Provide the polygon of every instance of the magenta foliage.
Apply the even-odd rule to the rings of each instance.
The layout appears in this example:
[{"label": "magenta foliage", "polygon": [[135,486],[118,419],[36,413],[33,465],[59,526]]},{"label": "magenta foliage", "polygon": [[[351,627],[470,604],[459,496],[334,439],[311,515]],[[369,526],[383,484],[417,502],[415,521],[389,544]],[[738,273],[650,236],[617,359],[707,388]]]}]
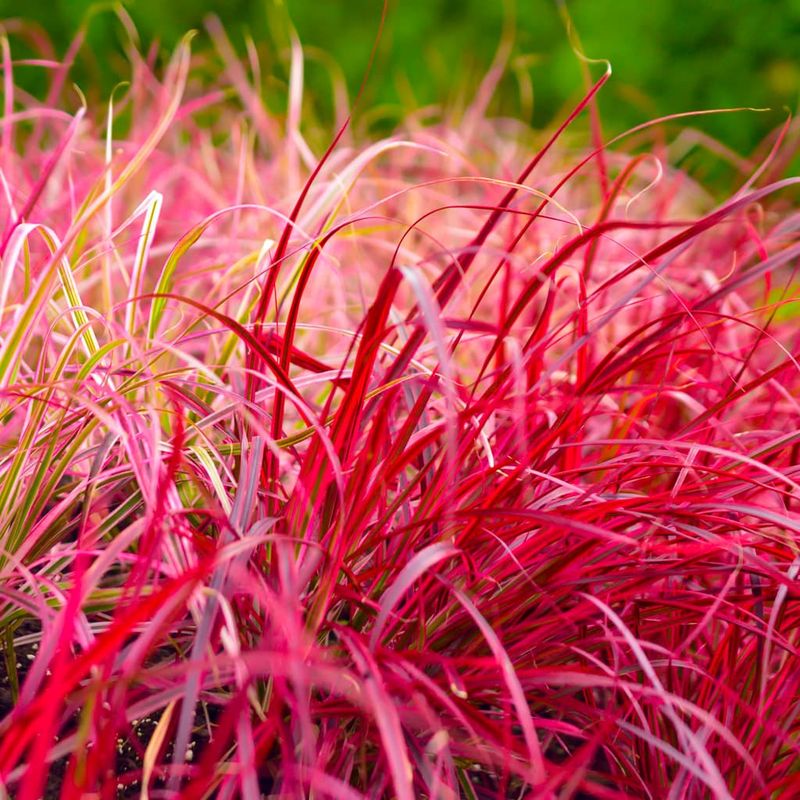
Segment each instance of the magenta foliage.
[{"label": "magenta foliage", "polygon": [[[237,62],[218,22],[209,23],[218,54],[192,57],[184,41],[159,82],[150,62],[132,52],[132,82],[104,113],[61,96],[67,67],[50,63],[54,89],[44,103],[13,91],[11,51],[6,51],[0,292],[0,610],[6,669],[0,726],[0,783],[13,798],[145,797],[492,798],[770,798],[795,796],[798,749],[797,575],[800,570],[798,218],[781,168],[797,133],[788,126],[744,172],[740,188],[721,204],[672,163],[661,122],[599,150],[581,149],[572,129],[607,78],[602,78],[557,131],[544,134],[484,114],[483,95],[465,112],[425,125],[412,115],[398,135],[374,141],[347,127],[333,145],[303,116],[302,53],[295,44],[285,115],[267,109],[257,78]],[[202,79],[220,64],[237,98]]]}]

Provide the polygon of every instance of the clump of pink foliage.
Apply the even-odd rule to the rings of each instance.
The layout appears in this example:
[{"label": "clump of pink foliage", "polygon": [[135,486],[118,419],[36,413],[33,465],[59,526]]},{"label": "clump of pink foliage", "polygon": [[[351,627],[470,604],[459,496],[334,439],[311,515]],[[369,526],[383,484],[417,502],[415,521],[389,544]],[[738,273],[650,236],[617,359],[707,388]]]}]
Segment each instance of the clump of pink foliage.
[{"label": "clump of pink foliage", "polygon": [[[657,123],[600,149],[574,130],[608,76],[602,76],[559,129],[544,133],[486,114],[494,72],[467,110],[430,123],[412,117],[397,135],[372,142],[343,126],[329,148],[303,123],[302,50],[293,48],[285,114],[268,111],[258,70],[237,60],[218,22],[208,23],[217,54],[193,55],[184,41],[161,76],[132,49],[132,81],[107,108],[85,108],[65,89],[69,63],[39,63],[52,77],[49,95],[39,100],[14,90],[13,42],[3,39],[4,110],[0,164],[0,630],[6,669],[0,693],[0,793],[7,797],[354,798],[777,798],[797,792],[799,682],[797,601],[800,548],[798,223],[791,178],[781,178],[796,133],[788,125],[743,172],[739,189],[721,204],[672,164],[669,139]],[[219,67],[218,86],[201,79]]]}]

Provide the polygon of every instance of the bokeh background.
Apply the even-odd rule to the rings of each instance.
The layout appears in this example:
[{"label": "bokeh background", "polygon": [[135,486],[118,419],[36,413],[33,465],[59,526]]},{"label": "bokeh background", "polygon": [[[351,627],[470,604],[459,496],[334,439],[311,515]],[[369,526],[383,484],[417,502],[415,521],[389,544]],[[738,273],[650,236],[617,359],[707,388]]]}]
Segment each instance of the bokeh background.
[{"label": "bokeh background", "polygon": [[[655,116],[690,110],[737,106],[772,107],[772,111],[708,117],[696,123],[705,131],[739,152],[748,152],[791,111],[797,110],[800,87],[800,0],[569,0],[567,6],[588,56],[610,59],[615,74],[599,100],[605,129],[612,134]],[[387,124],[415,106],[454,100],[474,87],[490,65],[503,29],[515,17],[515,42],[510,72],[500,88],[494,112],[526,115],[537,125],[545,125],[578,96],[582,86],[580,66],[570,46],[556,0],[391,0],[386,28],[364,102],[385,109]],[[190,28],[201,28],[204,15],[216,12],[242,53],[247,32],[265,53],[286,46],[286,16],[290,18],[304,45],[322,49],[340,65],[352,92],[360,83],[381,15],[382,0],[124,0],[146,46],[157,40],[167,50]],[[63,53],[72,35],[88,19],[89,48],[85,48],[74,73],[83,90],[106,92],[125,76],[126,66],[122,53],[123,29],[106,4],[81,0],[0,0],[0,18],[22,17],[37,21],[51,37],[58,53]],[[325,68],[308,65],[307,82],[324,115],[331,82]],[[530,81],[534,100],[521,98],[520,86]],[[37,79],[31,70],[17,79],[35,84]],[[196,46],[209,45],[202,33]]]}]

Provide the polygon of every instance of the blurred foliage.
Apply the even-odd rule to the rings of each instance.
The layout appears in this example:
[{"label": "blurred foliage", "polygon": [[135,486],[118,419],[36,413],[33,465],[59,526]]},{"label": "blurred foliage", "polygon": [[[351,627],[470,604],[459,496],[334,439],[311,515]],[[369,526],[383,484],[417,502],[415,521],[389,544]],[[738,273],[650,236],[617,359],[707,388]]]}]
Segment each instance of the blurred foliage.
[{"label": "blurred foliage", "polygon": [[[733,147],[746,152],[797,107],[800,84],[800,0],[705,0],[570,0],[568,7],[586,53],[593,58],[608,58],[615,72],[600,98],[604,129],[613,134],[652,117],[690,110],[738,106],[771,107],[773,111],[706,117],[694,124]],[[489,67],[511,9],[516,8],[515,41],[509,73],[500,88],[493,111],[532,116],[534,124],[545,125],[580,94],[583,86],[579,61],[571,49],[557,0],[510,0],[506,3],[481,0],[392,0],[383,38],[364,98],[365,105],[385,108],[387,125],[415,106],[469,96]],[[171,48],[188,28],[199,28],[208,12],[218,14],[235,44],[244,52],[244,36],[249,33],[258,44],[267,68],[282,64],[277,54],[288,43],[287,11],[304,45],[323,49],[342,67],[352,97],[361,81],[378,28],[382,0],[124,0],[146,46],[155,41]],[[0,0],[0,18],[21,17],[40,23],[61,55],[91,7],[95,9],[88,30],[89,45],[76,66],[75,76],[82,88],[106,93],[127,74],[121,48],[124,30],[107,5],[91,0],[51,0],[23,5],[17,0]],[[330,78],[327,69],[312,61],[307,67],[307,84],[321,114],[330,112]],[[520,87],[529,79],[533,87],[533,104],[520,99]],[[20,79],[34,84],[42,78],[26,74]],[[200,35],[196,47],[208,46],[207,36]]]}]

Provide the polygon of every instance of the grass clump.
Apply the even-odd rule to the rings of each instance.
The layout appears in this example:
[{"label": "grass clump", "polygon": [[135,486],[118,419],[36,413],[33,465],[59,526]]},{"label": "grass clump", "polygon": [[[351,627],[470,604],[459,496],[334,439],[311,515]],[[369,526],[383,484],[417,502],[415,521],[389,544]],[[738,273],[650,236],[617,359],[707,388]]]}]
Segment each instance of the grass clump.
[{"label": "grass clump", "polygon": [[460,117],[412,118],[394,137],[366,142],[345,125],[326,152],[302,123],[302,50],[294,44],[285,114],[264,105],[257,63],[239,64],[219,23],[209,22],[218,55],[192,56],[186,39],[162,73],[132,49],[132,82],[104,109],[78,107],[63,91],[69,65],[46,61],[52,87],[42,100],[14,92],[12,50],[3,39],[5,91],[0,204],[0,634],[5,662],[0,729],[0,784],[7,797],[352,798],[793,797],[798,762],[797,575],[800,570],[797,286],[798,216],[791,203],[794,179],[781,177],[794,132],[786,127],[759,160],[737,162],[741,185],[721,204],[675,165],[659,126],[645,126],[618,142],[588,148],[570,133],[609,76],[604,74],[558,129],[543,134],[485,113],[495,72]]}]

